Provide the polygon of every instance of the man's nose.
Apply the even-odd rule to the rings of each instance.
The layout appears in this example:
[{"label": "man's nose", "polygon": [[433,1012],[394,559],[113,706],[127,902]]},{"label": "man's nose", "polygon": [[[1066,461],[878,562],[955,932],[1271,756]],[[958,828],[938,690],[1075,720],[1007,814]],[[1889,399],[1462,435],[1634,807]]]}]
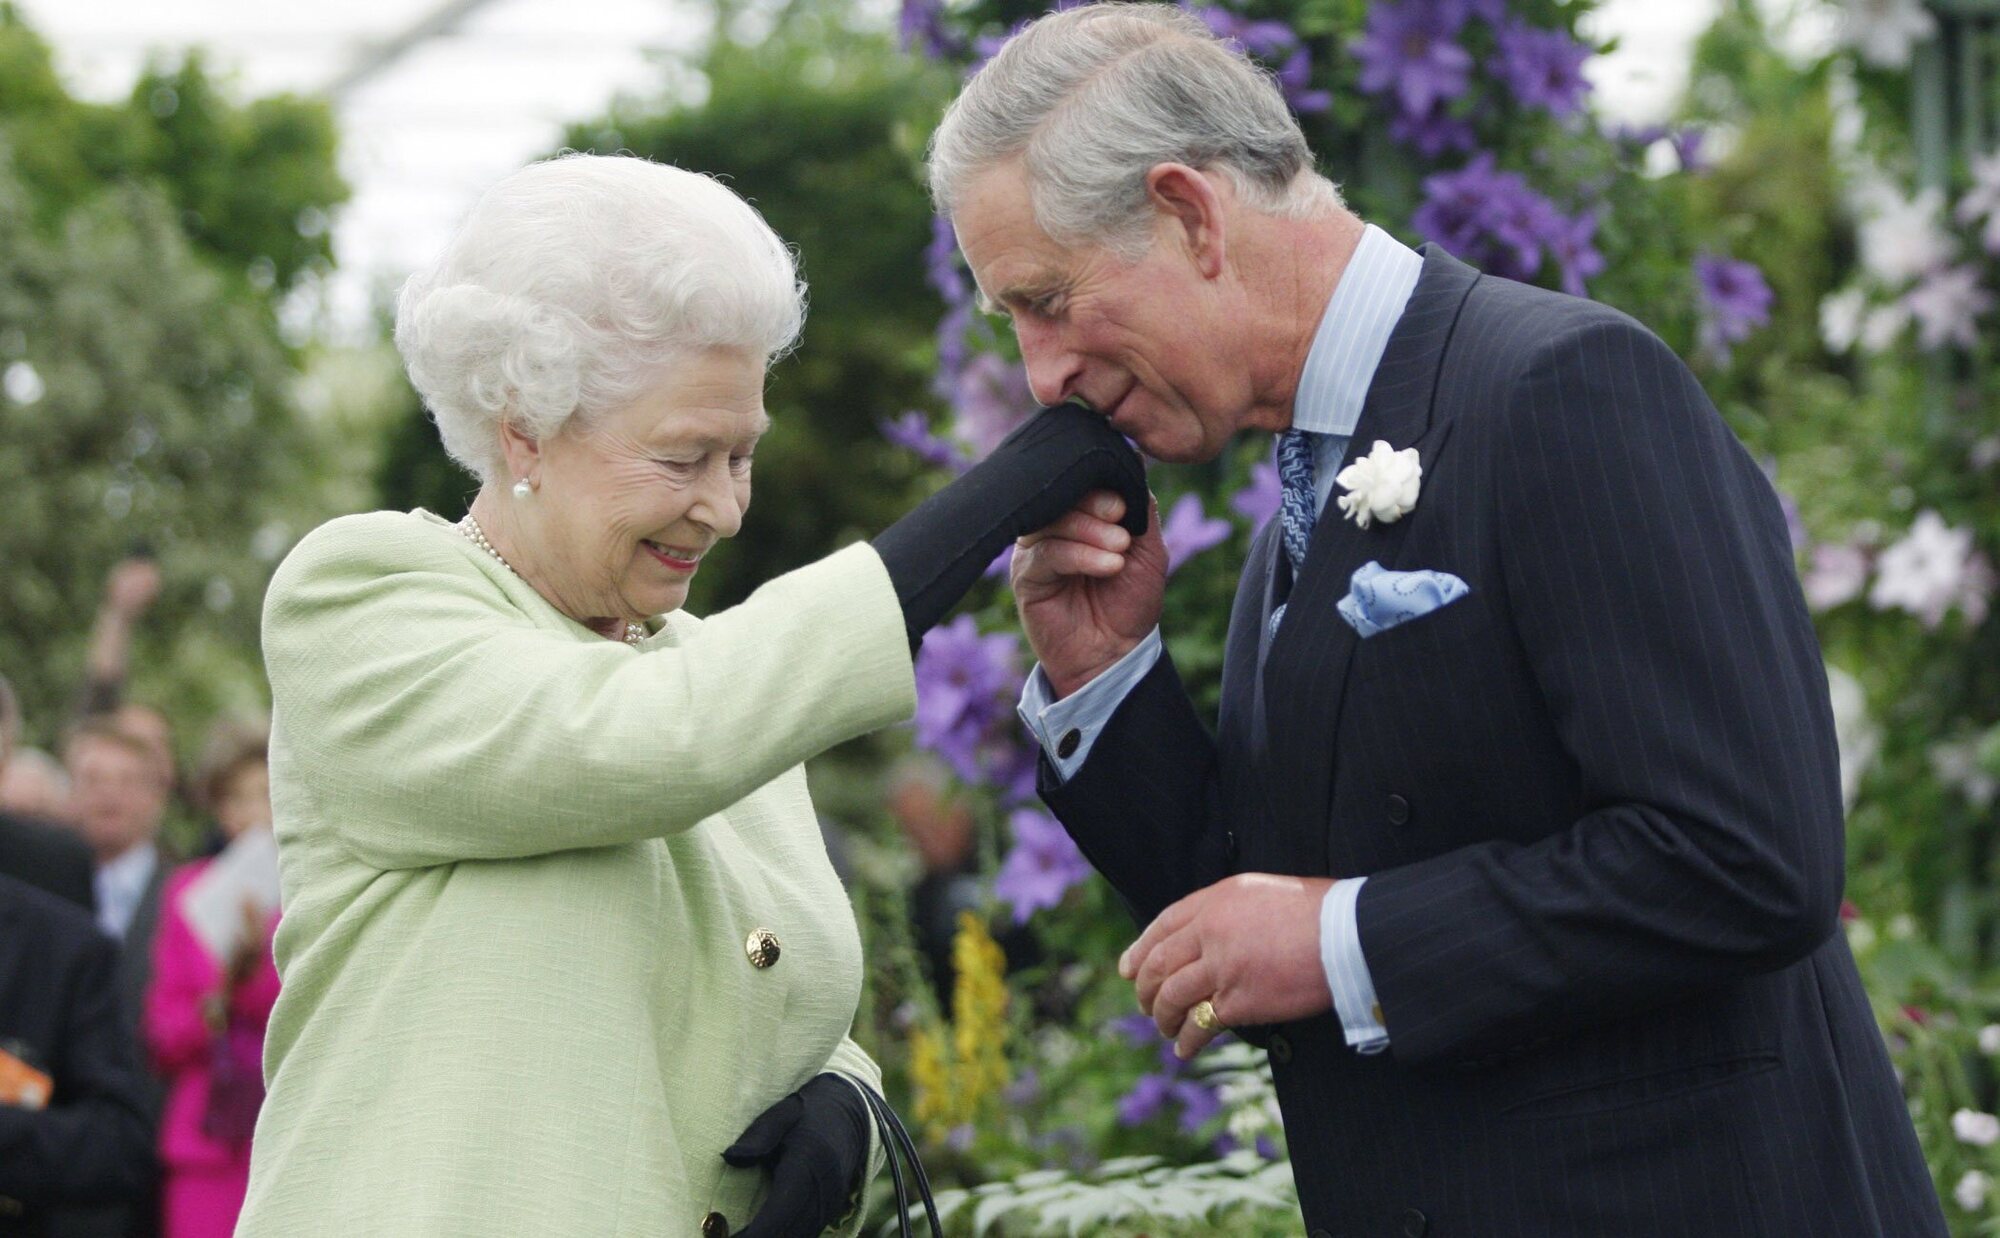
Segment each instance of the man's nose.
[{"label": "man's nose", "polygon": [[1046,406],[1055,405],[1074,394],[1082,373],[1081,357],[1064,345],[1056,332],[1045,326],[1017,320],[1016,333],[1031,391],[1038,403]]}]

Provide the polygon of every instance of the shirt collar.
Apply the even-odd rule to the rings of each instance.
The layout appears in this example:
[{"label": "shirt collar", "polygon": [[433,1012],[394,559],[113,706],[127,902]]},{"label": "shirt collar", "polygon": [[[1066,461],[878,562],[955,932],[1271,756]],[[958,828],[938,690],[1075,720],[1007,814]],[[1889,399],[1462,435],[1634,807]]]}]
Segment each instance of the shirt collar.
[{"label": "shirt collar", "polygon": [[1408,304],[1423,269],[1422,257],[1370,223],[1333,291],[1313,339],[1295,396],[1292,426],[1297,429],[1351,438],[1360,419],[1368,392],[1395,325]]},{"label": "shirt collar", "polygon": [[99,870],[100,889],[110,891],[121,896],[129,896],[143,891],[151,876],[157,860],[157,849],[154,843],[147,841],[135,845],[117,857],[104,863]]}]

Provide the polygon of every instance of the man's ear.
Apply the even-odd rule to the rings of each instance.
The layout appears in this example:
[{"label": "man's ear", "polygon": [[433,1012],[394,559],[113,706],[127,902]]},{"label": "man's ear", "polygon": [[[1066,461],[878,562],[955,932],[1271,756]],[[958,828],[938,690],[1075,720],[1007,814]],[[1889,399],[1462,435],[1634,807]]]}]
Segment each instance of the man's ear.
[{"label": "man's ear", "polygon": [[508,485],[520,480],[534,481],[538,478],[540,463],[540,445],[538,440],[529,435],[511,420],[502,419],[499,430],[507,476],[499,480]]},{"label": "man's ear", "polygon": [[1225,251],[1224,201],[1215,181],[1206,173],[1178,162],[1157,164],[1146,175],[1147,196],[1154,207],[1173,223],[1173,232],[1203,277],[1212,280],[1222,273]]}]

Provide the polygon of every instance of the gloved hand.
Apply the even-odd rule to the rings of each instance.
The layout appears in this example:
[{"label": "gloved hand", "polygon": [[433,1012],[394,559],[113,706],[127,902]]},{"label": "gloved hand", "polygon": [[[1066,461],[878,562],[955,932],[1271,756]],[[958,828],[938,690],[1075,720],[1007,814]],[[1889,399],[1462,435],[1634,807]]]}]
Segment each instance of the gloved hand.
[{"label": "gloved hand", "polygon": [[849,1212],[867,1160],[871,1126],[868,1107],[853,1083],[834,1073],[822,1073],[765,1110],[721,1156],[737,1169],[760,1165],[768,1171],[771,1183],[762,1207],[734,1238],[813,1238]]},{"label": "gloved hand", "polygon": [[988,457],[871,541],[884,562],[901,602],[912,647],[961,600],[994,558],[1014,539],[1052,524],[1094,490],[1111,490],[1124,497],[1126,514],[1121,523],[1135,538],[1146,530],[1149,499],[1143,464],[1135,451],[1099,413],[1072,402],[1040,411],[1001,442]]}]

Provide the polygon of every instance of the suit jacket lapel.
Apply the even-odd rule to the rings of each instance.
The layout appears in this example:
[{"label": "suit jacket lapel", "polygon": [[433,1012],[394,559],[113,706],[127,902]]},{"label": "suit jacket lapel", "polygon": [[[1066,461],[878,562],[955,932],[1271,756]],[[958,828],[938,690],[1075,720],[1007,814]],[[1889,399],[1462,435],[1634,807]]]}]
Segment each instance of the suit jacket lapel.
[{"label": "suit jacket lapel", "polygon": [[[1274,808],[1282,828],[1302,829],[1296,856],[1303,870],[1324,875],[1328,870],[1327,819],[1335,760],[1333,737],[1337,733],[1347,671],[1359,637],[1336,612],[1355,569],[1372,559],[1390,567],[1414,516],[1363,531],[1330,500],[1319,518],[1304,567],[1289,596],[1287,615],[1261,669],[1271,767],[1285,772],[1274,783]],[[1426,461],[1449,433],[1449,421],[1433,424],[1432,413],[1444,349],[1464,298],[1479,275],[1435,246],[1426,246],[1424,268],[1410,301],[1392,333],[1369,390],[1343,468],[1382,440],[1398,450],[1415,446]]]}]

